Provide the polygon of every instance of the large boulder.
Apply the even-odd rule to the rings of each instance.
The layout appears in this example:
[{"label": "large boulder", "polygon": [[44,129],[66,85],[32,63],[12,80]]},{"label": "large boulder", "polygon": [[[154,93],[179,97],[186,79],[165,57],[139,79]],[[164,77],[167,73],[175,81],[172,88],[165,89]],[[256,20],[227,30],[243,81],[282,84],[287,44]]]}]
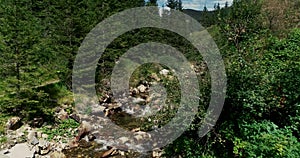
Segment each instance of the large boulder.
[{"label": "large boulder", "polygon": [[13,117],[9,119],[6,124],[7,129],[11,130],[15,130],[19,128],[23,125],[21,121],[21,118],[19,117]]},{"label": "large boulder", "polygon": [[83,120],[79,128],[78,129],[78,134],[75,139],[77,142],[84,137],[90,133],[92,129],[92,127],[88,122],[84,121]]},{"label": "large boulder", "polygon": [[9,157],[14,158],[30,158],[34,157],[34,153],[35,151],[30,149],[28,145],[25,143],[21,143],[23,144],[17,144],[13,147],[10,149],[8,154],[5,154]]}]

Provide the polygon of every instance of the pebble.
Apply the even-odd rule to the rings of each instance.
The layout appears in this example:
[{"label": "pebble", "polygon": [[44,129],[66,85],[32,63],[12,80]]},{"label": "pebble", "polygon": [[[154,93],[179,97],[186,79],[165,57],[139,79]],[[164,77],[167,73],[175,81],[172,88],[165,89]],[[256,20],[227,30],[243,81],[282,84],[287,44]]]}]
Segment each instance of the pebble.
[{"label": "pebble", "polygon": [[136,88],[142,93],[144,93],[145,92],[147,87],[143,85],[141,85]]},{"label": "pebble", "polygon": [[165,76],[168,75],[169,71],[170,70],[164,69],[159,72],[160,74]]}]

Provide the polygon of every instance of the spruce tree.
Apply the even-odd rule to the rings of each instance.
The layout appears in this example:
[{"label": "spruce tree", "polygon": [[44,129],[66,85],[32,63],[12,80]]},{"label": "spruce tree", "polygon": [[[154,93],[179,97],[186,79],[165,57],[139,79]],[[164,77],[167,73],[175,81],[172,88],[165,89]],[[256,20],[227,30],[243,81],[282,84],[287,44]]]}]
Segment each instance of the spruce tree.
[{"label": "spruce tree", "polygon": [[182,10],[183,9],[182,5],[182,1],[180,0],[168,0],[166,4],[166,6],[170,7],[172,9],[178,10]]},{"label": "spruce tree", "polygon": [[56,68],[59,64],[57,61],[58,58],[52,49],[52,42],[46,36],[46,29],[42,24],[42,20],[36,16],[35,11],[37,9],[30,0],[18,0],[14,1],[5,1],[1,6],[1,23],[0,28],[1,35],[4,40],[2,43],[4,52],[1,55],[1,59],[4,63],[1,63],[1,85],[6,88],[0,90],[2,94],[0,101],[1,112],[7,112],[21,116],[30,119],[39,115],[42,116],[51,111],[46,107],[49,103],[49,99],[48,94],[43,91],[40,87],[58,79],[57,77]]}]

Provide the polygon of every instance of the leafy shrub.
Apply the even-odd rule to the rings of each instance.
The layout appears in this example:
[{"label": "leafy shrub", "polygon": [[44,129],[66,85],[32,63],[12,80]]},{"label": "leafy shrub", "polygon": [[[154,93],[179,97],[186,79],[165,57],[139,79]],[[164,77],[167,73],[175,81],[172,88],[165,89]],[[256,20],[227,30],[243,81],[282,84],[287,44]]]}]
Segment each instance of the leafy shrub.
[{"label": "leafy shrub", "polygon": [[[300,84],[300,53],[300,29],[296,29],[291,31],[286,39],[281,39],[271,36],[263,40],[256,40],[257,38],[251,37],[252,40],[243,42],[243,51],[239,53],[231,46],[226,54],[226,61],[228,80],[228,85],[227,98],[219,124],[218,131],[227,142],[232,142],[234,147],[223,148],[224,151],[233,152],[238,156],[245,157],[300,157],[296,154],[299,149],[299,137],[300,119],[299,114],[300,108],[299,104]],[[254,119],[259,122],[252,123]]]},{"label": "leafy shrub", "polygon": [[260,122],[255,122],[250,124],[246,123],[240,126],[240,137],[236,137],[234,140],[234,151],[233,151],[236,156],[243,157],[299,157],[300,155],[299,150],[300,152],[300,144],[297,140],[297,138],[292,135],[292,131],[287,128],[278,128],[278,126],[273,123],[269,121],[264,121]]}]

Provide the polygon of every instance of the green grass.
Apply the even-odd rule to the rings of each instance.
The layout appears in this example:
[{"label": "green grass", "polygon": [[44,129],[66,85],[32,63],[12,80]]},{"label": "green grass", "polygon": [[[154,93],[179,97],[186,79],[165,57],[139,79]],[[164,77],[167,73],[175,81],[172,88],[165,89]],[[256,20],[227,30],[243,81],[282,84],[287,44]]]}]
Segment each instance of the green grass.
[{"label": "green grass", "polygon": [[73,129],[77,128],[80,124],[74,120],[72,119],[68,119],[60,122],[56,127],[52,128],[50,128],[46,126],[42,127],[40,130],[43,134],[47,134],[48,136],[47,140],[51,140],[55,137],[53,136],[70,137],[74,136],[72,132],[68,129]]},{"label": "green grass", "polygon": [[9,118],[10,117],[4,114],[0,113],[0,135],[5,134],[6,124],[6,123]]}]

